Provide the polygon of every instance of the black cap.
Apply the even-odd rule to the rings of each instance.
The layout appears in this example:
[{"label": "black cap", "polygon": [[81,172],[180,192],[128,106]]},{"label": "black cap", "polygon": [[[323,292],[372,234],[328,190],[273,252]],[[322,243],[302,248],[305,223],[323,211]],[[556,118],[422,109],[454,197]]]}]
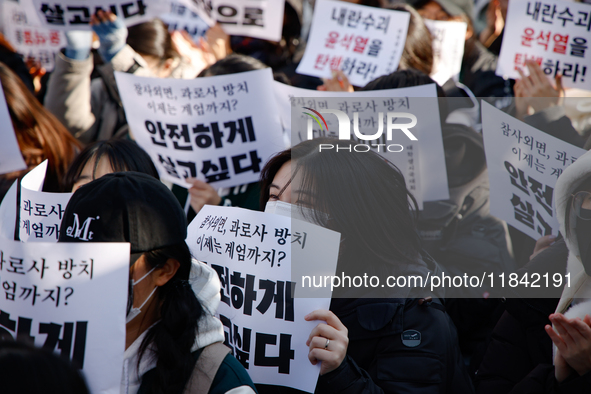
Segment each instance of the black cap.
[{"label": "black cap", "polygon": [[65,211],[61,224],[59,242],[129,242],[131,246],[130,254],[146,252],[184,242],[187,235],[187,221],[183,210],[178,201],[169,189],[157,179],[139,172],[120,172],[105,175],[79,188],[72,196]]}]

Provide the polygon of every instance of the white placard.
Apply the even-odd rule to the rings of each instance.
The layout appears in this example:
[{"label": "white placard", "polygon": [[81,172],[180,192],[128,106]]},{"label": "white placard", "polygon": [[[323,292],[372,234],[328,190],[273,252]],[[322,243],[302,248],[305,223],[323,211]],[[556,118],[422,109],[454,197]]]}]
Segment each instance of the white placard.
[{"label": "white placard", "polygon": [[24,242],[58,242],[60,225],[63,215],[72,193],[51,193],[42,191],[43,185],[45,179],[48,161],[46,160],[27,174],[21,181],[21,189],[19,215],[19,239]]},{"label": "white placard", "polygon": [[591,5],[587,4],[567,1],[553,0],[534,1],[530,0],[511,0],[508,7],[507,17],[504,36],[496,71],[497,75],[516,79],[520,78],[517,68],[522,68],[527,76],[528,72],[525,62],[526,58],[538,62],[546,75],[553,79],[557,73],[561,73],[563,86],[591,90],[591,58],[588,47],[591,43]]},{"label": "white placard", "polygon": [[65,35],[62,31],[31,25],[37,21],[37,17],[31,17],[31,9],[28,13],[26,8],[19,3],[9,1],[0,4],[4,26],[4,35],[16,51],[23,56],[24,60],[31,59],[38,63],[48,72],[53,71],[55,64],[55,57],[57,52],[66,45]]},{"label": "white placard", "polygon": [[284,8],[284,0],[212,0],[212,15],[222,26],[225,32],[231,35],[236,35],[253,37],[278,42],[281,40],[283,24]]},{"label": "white placard", "polygon": [[275,153],[284,149],[281,124],[273,97],[271,68],[235,74],[185,80],[145,78],[126,73],[115,73],[128,121],[136,141],[151,157],[162,178],[188,188],[184,179],[189,176],[206,181],[218,187],[231,187],[258,181],[261,170],[268,159]]},{"label": "white placard", "polygon": [[558,235],[559,223],[554,210],[554,189],[557,178],[567,167],[586,151],[547,134],[524,123],[483,101],[482,106],[483,135],[490,185],[490,212],[514,227],[535,239],[551,234]]},{"label": "white placard", "polygon": [[319,365],[313,366],[308,359],[307,337],[318,322],[306,322],[303,317],[315,309],[329,309],[331,291],[330,287],[316,289],[320,298],[297,298],[302,284],[296,273],[292,275],[292,262],[299,265],[299,271],[311,275],[322,265],[326,269],[321,273],[334,276],[338,254],[340,235],[330,230],[288,217],[238,208],[206,205],[189,225],[187,242],[194,257],[213,267],[217,272],[221,282],[221,302],[218,310],[226,335],[226,344],[231,347],[255,383],[292,387],[310,393],[314,392],[319,371]]},{"label": "white placard", "polygon": [[111,0],[107,1],[101,0],[31,0],[42,26],[48,28],[60,30],[91,30],[90,21],[90,17],[98,10],[111,11],[128,26],[148,21],[170,11],[170,0]]},{"label": "white placard", "polygon": [[285,0],[279,0],[178,0],[184,3],[193,3],[191,4],[186,4],[210,26],[216,23],[220,23],[226,33],[231,35],[246,36],[277,42],[281,40],[282,34]]},{"label": "white placard", "polygon": [[81,367],[92,393],[119,394],[125,345],[125,319],[129,271],[129,243],[69,243],[52,244],[42,243],[30,244],[0,238],[0,247],[2,294],[0,306],[4,319],[0,329],[16,339],[33,340],[37,346],[52,350],[68,358]]},{"label": "white placard", "polygon": [[465,22],[453,22],[424,19],[426,25],[430,31],[432,36],[433,55],[434,59],[433,64],[433,70],[431,76],[439,85],[443,85],[451,78],[459,82],[459,75],[464,52],[464,48],[467,26]]},{"label": "white placard", "polygon": [[160,16],[160,18],[168,25],[169,31],[180,30],[178,31],[184,30],[188,32],[196,43],[200,36],[201,37],[205,35],[210,26],[206,21],[201,18],[199,14],[195,12],[192,8],[185,5],[185,2],[177,1],[173,1],[171,4],[171,8],[169,13]]},{"label": "white placard", "polygon": [[[291,133],[292,121],[292,109],[307,107],[315,109],[329,108],[343,110],[353,121],[353,112],[359,112],[360,131],[367,134],[374,134],[377,127],[379,112],[384,113],[384,122],[386,112],[408,112],[417,116],[417,125],[411,130],[419,141],[411,141],[403,135],[391,143],[404,143],[405,147],[413,146],[413,150],[410,149],[397,153],[379,151],[401,170],[411,191],[421,206],[423,201],[432,201],[448,199],[449,194],[443,142],[435,84],[406,88],[347,93],[339,92],[324,92],[298,88],[275,82],[274,86],[276,102],[278,103],[283,125],[292,136],[292,144],[294,145],[306,139],[306,135],[300,131],[305,130],[309,117],[297,109],[299,129],[298,133]],[[335,116],[327,115],[325,119],[330,130],[334,131],[338,129],[338,123]],[[302,97],[313,98],[307,101],[299,99]],[[313,130],[320,131],[318,126]]]},{"label": "white placard", "polygon": [[410,14],[406,12],[389,10],[330,0],[323,0],[316,3],[309,37],[304,55],[296,71],[301,74],[319,77],[330,78],[332,70],[339,69],[346,74],[351,84],[358,86],[364,86],[375,78],[397,70],[404,46],[410,18]]},{"label": "white placard", "polygon": [[3,89],[0,84],[0,123],[3,127],[0,127],[0,141],[2,142],[0,145],[0,174],[10,173],[16,171],[25,170],[27,166],[22,156],[15,133],[10,115],[8,109]]}]

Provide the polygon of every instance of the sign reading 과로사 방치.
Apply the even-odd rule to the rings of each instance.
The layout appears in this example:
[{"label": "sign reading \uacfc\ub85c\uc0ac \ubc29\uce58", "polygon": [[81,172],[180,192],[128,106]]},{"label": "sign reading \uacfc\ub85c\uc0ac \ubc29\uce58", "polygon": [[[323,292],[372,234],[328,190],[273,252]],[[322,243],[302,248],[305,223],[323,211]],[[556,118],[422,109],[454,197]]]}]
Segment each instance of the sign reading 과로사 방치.
[{"label": "sign reading \uacfc\ub85c\uc0ac \ubc29\uce58", "polygon": [[31,341],[37,346],[57,353],[82,369],[91,392],[99,394],[119,394],[125,344],[125,323],[129,270],[129,243],[25,243],[0,238],[0,259],[2,263],[0,278],[2,285],[2,300],[0,304],[0,334],[24,341]]},{"label": "sign reading \uacfc\ub85c\uc0ac \ubc29\uce58", "polygon": [[281,124],[273,97],[271,68],[242,73],[185,80],[146,78],[118,72],[115,75],[129,125],[136,141],[151,157],[162,178],[188,188],[185,178],[189,177],[201,179],[217,187],[231,187],[258,181],[263,166],[272,155],[284,149]]},{"label": "sign reading \uacfc\ub85c\uc0ac \ubc29\uce58", "polygon": [[309,223],[276,214],[259,212],[238,208],[206,205],[189,225],[187,241],[193,256],[211,266],[218,274],[221,284],[221,302],[217,312],[224,327],[225,343],[248,372],[254,383],[290,387],[312,393],[315,388],[320,368],[311,364],[308,358],[309,347],[305,343],[311,331],[319,323],[305,321],[304,316],[316,309],[329,309],[332,288],[305,288],[302,275],[334,275],[338,256],[340,237],[338,233]]},{"label": "sign reading \uacfc\ub85c\uc0ac \ubc29\uce58", "polygon": [[[383,117],[383,133],[377,140],[365,141],[375,152],[388,159],[402,171],[408,186],[420,205],[422,201],[435,201],[449,198],[445,160],[437,96],[435,84],[405,88],[347,93],[339,92],[323,92],[297,88],[274,82],[275,96],[278,103],[283,125],[291,135],[291,144],[295,145],[307,139],[307,126],[310,110],[321,111],[329,109],[342,111],[354,122],[356,112],[358,119],[357,125],[361,134],[374,135],[379,126],[380,112]],[[387,140],[387,113],[410,113],[416,117],[418,123],[410,129],[419,141],[412,141],[399,130],[392,133],[392,140]],[[312,122],[313,136],[337,136],[339,129],[337,117],[331,113],[323,116],[328,129],[324,130],[324,123]],[[397,119],[395,123],[409,123],[408,118]]]},{"label": "sign reading \uacfc\ub85c\uc0ac \ubc29\uce58", "polygon": [[51,193],[42,191],[46,173],[48,161],[46,160],[27,174],[22,180],[20,186],[19,233],[19,239],[24,242],[58,242],[61,221],[67,205],[73,193]]}]

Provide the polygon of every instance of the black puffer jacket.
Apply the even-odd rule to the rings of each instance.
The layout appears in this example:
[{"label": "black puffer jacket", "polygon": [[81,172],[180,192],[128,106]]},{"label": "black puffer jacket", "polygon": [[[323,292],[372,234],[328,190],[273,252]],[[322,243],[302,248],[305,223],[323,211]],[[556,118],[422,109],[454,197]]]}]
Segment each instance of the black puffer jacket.
[{"label": "black puffer jacket", "polygon": [[347,357],[338,369],[320,377],[316,393],[402,393],[425,394],[438,393],[461,394],[473,392],[472,385],[462,361],[457,342],[456,331],[440,300],[426,301],[422,299],[334,299],[330,307],[348,329],[350,343]]},{"label": "black puffer jacket", "polygon": [[[425,297],[428,289],[414,288],[402,291],[410,297],[404,298],[332,298],[330,309],[348,329],[349,344],[346,358],[337,369],[319,377],[315,393],[320,394],[411,394],[469,394],[474,392],[473,386],[462,360],[458,344],[456,330],[441,301],[436,297],[417,298],[417,293]],[[297,390],[273,386],[256,385],[260,394],[287,394],[302,393]],[[441,268],[424,252],[422,262],[431,275],[441,275]],[[353,291],[347,294],[359,294]]]}]

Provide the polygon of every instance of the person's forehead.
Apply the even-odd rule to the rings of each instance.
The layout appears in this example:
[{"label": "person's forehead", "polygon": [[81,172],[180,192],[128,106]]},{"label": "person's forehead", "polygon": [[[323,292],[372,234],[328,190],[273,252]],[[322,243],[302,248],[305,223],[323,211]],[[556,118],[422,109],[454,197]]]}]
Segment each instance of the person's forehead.
[{"label": "person's forehead", "polygon": [[291,177],[291,162],[289,161],[282,165],[275,175],[272,183],[276,185],[283,184],[288,181]]}]

